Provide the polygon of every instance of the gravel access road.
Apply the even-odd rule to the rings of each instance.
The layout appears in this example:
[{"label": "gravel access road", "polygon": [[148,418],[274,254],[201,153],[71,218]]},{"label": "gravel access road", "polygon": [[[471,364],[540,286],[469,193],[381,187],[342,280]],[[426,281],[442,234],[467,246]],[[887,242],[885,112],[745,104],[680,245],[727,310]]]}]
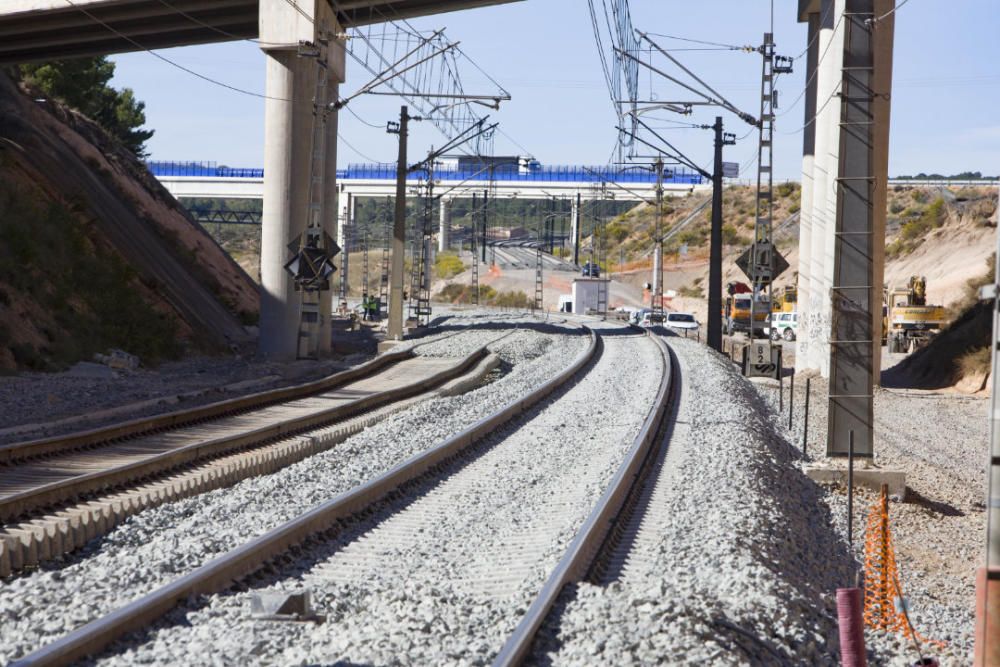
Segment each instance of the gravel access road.
[{"label": "gravel access road", "polygon": [[752,386],[724,358],[693,341],[672,337],[667,340],[680,361],[681,392],[674,430],[665,456],[656,463],[657,486],[641,500],[633,520],[642,523],[635,540],[619,545],[628,552],[613,559],[606,580],[567,588],[536,642],[533,663],[561,665],[644,665],[648,664],[761,665],[837,665],[834,589],[852,578],[847,546],[834,531],[820,488],[805,477],[797,466],[798,453],[766,417],[767,410]]},{"label": "gravel access road", "polygon": [[[278,572],[249,583],[251,589],[210,596],[176,612],[137,643],[119,645],[116,655],[101,662],[124,665],[138,662],[210,664],[221,653],[230,661],[245,664],[483,664],[497,653],[602,492],[642,424],[655,398],[664,364],[655,343],[627,328],[609,324],[595,327],[603,336],[603,351],[588,372],[448,466],[444,472],[414,486],[367,515],[346,523],[331,540],[314,544]],[[329,616],[324,624],[257,622],[249,616],[251,591],[293,591],[310,589],[318,612]]]},{"label": "gravel access road", "polygon": [[248,479],[234,486],[165,505],[136,515],[108,535],[60,562],[53,562],[40,569],[0,582],[0,665],[24,654],[101,615],[116,608],[342,492],[360,484],[461,429],[549,379],[572,362],[589,340],[577,325],[542,323],[530,318],[495,321],[468,316],[455,324],[465,326],[468,332],[447,339],[453,354],[463,355],[507,332],[513,332],[489,348],[503,359],[498,378],[473,392],[458,396],[431,400],[392,416],[326,452],[267,476]]}]

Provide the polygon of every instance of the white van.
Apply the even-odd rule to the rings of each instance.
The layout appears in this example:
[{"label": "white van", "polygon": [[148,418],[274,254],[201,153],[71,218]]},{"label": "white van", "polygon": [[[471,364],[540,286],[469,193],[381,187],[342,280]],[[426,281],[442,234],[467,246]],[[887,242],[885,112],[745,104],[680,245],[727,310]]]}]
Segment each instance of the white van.
[{"label": "white van", "polygon": [[780,339],[790,342],[796,340],[797,330],[797,312],[772,312],[770,315],[770,326],[765,330],[765,334],[770,336],[771,340],[776,341]]},{"label": "white van", "polygon": [[686,335],[693,333],[699,328],[699,324],[693,314],[680,312],[668,312],[664,323],[665,327],[675,330]]}]

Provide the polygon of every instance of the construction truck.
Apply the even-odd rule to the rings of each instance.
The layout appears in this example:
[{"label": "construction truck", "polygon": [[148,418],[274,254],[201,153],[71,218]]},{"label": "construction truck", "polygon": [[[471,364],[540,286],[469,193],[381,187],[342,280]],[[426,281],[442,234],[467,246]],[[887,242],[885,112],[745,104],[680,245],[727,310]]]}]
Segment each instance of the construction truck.
[{"label": "construction truck", "polygon": [[797,290],[796,286],[786,286],[781,291],[775,290],[772,294],[772,311],[776,313],[784,312],[785,313],[791,313],[797,311]]},{"label": "construction truck", "polygon": [[[732,282],[727,285],[728,295],[724,303],[723,322],[725,330],[728,335],[741,331],[750,333],[751,304],[754,299],[752,289],[743,282]],[[753,304],[753,318],[754,322],[752,336],[763,335],[769,324],[769,317],[771,310],[770,303],[766,293],[761,293]]]},{"label": "construction truck", "polygon": [[927,344],[944,326],[946,319],[944,307],[937,305],[927,305],[926,300],[926,278],[922,276],[911,276],[906,287],[892,289],[887,287],[884,291],[883,322],[883,341],[890,353],[911,353]]}]

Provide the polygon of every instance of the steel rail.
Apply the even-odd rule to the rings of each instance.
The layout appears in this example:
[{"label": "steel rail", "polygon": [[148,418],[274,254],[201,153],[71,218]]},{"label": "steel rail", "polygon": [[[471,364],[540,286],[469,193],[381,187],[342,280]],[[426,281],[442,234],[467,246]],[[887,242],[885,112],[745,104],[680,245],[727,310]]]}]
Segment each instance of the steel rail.
[{"label": "steel rail", "polygon": [[60,454],[75,450],[100,446],[109,442],[177,428],[221,417],[229,416],[330,390],[374,373],[391,364],[414,357],[417,348],[458,335],[459,331],[439,337],[435,340],[415,344],[411,347],[387,352],[356,366],[310,382],[250,394],[184,410],[178,410],[148,417],[142,417],[102,427],[75,432],[64,435],[0,445],[0,466],[28,459],[40,458],[52,454]]},{"label": "steel rail", "polygon": [[0,446],[0,465],[97,446],[108,442],[180,427],[307,396],[337,387],[375,372],[390,364],[416,356],[412,348],[388,352],[354,367],[311,382],[250,394],[189,409],[173,411],[150,417],[142,417],[111,425],[72,433],[66,435],[9,444]]},{"label": "steel rail", "polygon": [[214,593],[223,590],[310,537],[330,529],[337,521],[366,509],[403,485],[447,461],[480,440],[494,433],[501,425],[522,414],[576,376],[593,358],[599,346],[599,339],[592,329],[582,326],[589,335],[589,344],[568,367],[535,389],[424,452],[410,458],[382,474],[317,506],[296,518],[201,566],[184,576],[88,624],[12,663],[11,667],[67,665],[98,652],[127,633],[147,627],[189,597]]},{"label": "steel rail", "polygon": [[273,422],[268,425],[182,446],[129,463],[41,485],[0,499],[0,521],[6,522],[31,512],[81,497],[92,492],[109,490],[137,480],[168,473],[189,464],[262,445],[334,423],[356,414],[408,398],[433,389],[465,372],[489,353],[484,345],[464,358],[456,365],[438,372],[423,380],[374,393],[331,408],[296,417]]},{"label": "steel rail", "polygon": [[668,348],[661,337],[647,333],[660,349],[664,364],[664,371],[654,404],[615,475],[535,599],[493,662],[493,667],[509,667],[520,664],[528,655],[539,629],[565,586],[585,578],[614,528],[629,497],[637,487],[644,468],[650,460],[679,374]]}]

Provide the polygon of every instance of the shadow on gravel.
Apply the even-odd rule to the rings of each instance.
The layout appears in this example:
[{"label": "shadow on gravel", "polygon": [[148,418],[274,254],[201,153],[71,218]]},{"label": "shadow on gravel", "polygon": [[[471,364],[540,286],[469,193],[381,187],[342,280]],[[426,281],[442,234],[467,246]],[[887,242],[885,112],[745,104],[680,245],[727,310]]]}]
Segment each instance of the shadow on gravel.
[{"label": "shadow on gravel", "polygon": [[965,516],[967,514],[958,508],[948,503],[933,500],[925,497],[907,485],[906,490],[906,502],[919,505],[936,514],[949,517]]}]

